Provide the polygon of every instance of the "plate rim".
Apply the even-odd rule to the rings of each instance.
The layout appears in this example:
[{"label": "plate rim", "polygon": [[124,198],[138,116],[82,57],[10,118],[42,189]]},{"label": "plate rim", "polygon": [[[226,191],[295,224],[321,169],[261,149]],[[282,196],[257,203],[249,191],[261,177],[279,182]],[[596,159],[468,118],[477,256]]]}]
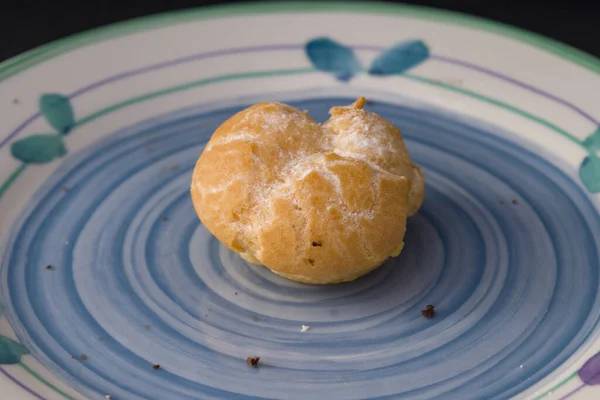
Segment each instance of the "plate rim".
[{"label": "plate rim", "polygon": [[233,4],[202,6],[154,14],[125,20],[82,31],[41,45],[12,57],[0,63],[0,83],[43,62],[74,50],[114,38],[193,21],[236,16],[287,13],[322,13],[331,12],[352,14],[361,12],[370,15],[387,15],[402,16],[463,27],[468,27],[510,38],[532,46],[578,65],[600,76],[600,58],[572,46],[538,33],[500,22],[460,12],[424,6],[379,2],[370,2],[362,1],[346,3],[330,1],[314,3],[305,0],[288,2],[280,1],[270,1],[251,3],[245,2]]}]

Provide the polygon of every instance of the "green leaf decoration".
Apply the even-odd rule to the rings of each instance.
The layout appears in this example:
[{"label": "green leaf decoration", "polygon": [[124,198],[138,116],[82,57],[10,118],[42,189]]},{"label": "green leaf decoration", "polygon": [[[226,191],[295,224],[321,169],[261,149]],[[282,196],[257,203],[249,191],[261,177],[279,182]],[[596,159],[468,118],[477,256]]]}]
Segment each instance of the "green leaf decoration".
[{"label": "green leaf decoration", "polygon": [[15,364],[19,363],[22,356],[29,354],[29,350],[25,347],[19,343],[5,336],[0,335],[0,364]]},{"label": "green leaf decoration", "polygon": [[580,178],[585,187],[591,192],[596,193],[600,192],[600,159],[594,155],[590,155],[584,159],[580,166],[579,173]]},{"label": "green leaf decoration", "polygon": [[25,163],[41,164],[50,162],[56,158],[65,156],[67,152],[62,136],[55,134],[36,134],[12,143],[11,146],[11,152],[14,157]]},{"label": "green leaf decoration", "polygon": [[361,63],[351,48],[338,43],[326,37],[322,37],[311,40],[305,45],[305,51],[310,61],[316,69],[333,74],[339,80],[345,82],[349,81],[353,76],[359,73],[362,69]]},{"label": "green leaf decoration", "polygon": [[600,127],[598,127],[593,133],[584,140],[583,144],[590,153],[594,153],[599,150],[600,150]]},{"label": "green leaf decoration", "polygon": [[404,42],[395,45],[379,54],[373,61],[369,69],[369,74],[381,76],[400,74],[420,64],[429,58],[429,50],[426,44],[420,40],[414,40],[410,41]]},{"label": "green leaf decoration", "polygon": [[73,109],[68,98],[59,94],[43,94],[39,100],[39,105],[40,111],[44,116],[50,125],[56,129],[58,133],[65,134],[71,130],[75,124]]}]

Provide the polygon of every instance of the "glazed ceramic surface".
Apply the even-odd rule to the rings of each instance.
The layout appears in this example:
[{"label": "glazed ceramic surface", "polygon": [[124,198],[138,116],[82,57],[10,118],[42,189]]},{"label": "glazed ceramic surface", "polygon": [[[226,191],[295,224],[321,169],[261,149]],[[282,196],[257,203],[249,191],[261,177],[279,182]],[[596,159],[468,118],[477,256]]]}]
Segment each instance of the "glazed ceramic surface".
[{"label": "glazed ceramic surface", "polygon": [[[600,61],[571,48],[520,30],[464,16],[425,9],[375,4],[307,4],[283,3],[196,10],[137,20],[85,33],[34,50],[0,65],[0,398],[14,400],[43,399],[181,400],[186,399],[557,399],[590,400],[600,398],[599,258],[600,236],[600,101]],[[245,262],[224,247],[202,227],[193,210],[188,190],[193,166],[214,129],[235,112],[261,100],[281,101],[303,109],[320,122],[326,120],[329,107],[351,103],[360,95],[368,98],[367,109],[388,118],[401,129],[413,160],[422,167],[427,181],[424,207],[409,221],[404,252],[371,274],[347,285],[313,286],[294,283]],[[436,316],[427,320],[420,312],[428,304],[435,304]],[[246,366],[248,356],[260,356],[258,369]]]}]

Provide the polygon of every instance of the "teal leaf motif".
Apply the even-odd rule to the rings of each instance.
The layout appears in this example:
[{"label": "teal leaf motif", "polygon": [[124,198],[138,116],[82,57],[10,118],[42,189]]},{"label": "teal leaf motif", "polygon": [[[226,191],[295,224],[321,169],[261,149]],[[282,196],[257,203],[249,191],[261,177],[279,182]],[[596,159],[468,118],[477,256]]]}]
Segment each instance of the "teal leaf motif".
[{"label": "teal leaf motif", "polygon": [[425,61],[429,58],[429,50],[426,44],[420,40],[415,40],[397,44],[383,52],[374,59],[369,69],[369,74],[382,76],[389,75],[400,74],[417,65]]},{"label": "teal leaf motif", "polygon": [[56,129],[58,133],[65,134],[71,130],[75,124],[73,109],[68,98],[59,94],[43,94],[39,100],[39,105],[40,111],[44,116],[50,125]]},{"label": "teal leaf motif", "polygon": [[333,74],[338,79],[345,82],[349,81],[351,78],[362,70],[362,65],[352,49],[346,46],[340,44],[328,38],[317,38],[308,42],[305,47],[306,54],[315,68],[319,70]]},{"label": "teal leaf motif", "polygon": [[600,127],[598,127],[591,135],[586,138],[583,142],[584,147],[591,153],[595,153],[596,151],[600,150]]},{"label": "teal leaf motif", "polygon": [[29,350],[25,347],[19,343],[5,336],[0,335],[0,364],[15,364],[19,363],[22,356],[29,354]]},{"label": "teal leaf motif", "polygon": [[11,152],[14,157],[25,163],[41,164],[50,162],[56,158],[65,156],[67,152],[62,136],[55,134],[36,134],[12,143],[11,146]]},{"label": "teal leaf motif", "polygon": [[580,166],[579,173],[580,178],[585,186],[590,192],[595,193],[600,192],[600,159],[594,155],[590,155],[584,159]]}]

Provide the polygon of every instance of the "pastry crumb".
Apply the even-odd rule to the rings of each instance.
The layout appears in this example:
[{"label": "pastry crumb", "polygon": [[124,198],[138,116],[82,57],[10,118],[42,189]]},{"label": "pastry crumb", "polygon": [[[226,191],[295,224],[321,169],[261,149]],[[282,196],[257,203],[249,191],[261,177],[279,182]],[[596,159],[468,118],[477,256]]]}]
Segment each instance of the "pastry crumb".
[{"label": "pastry crumb", "polygon": [[47,270],[51,270],[52,269],[52,265],[48,265],[44,268]]},{"label": "pastry crumb", "polygon": [[246,362],[248,366],[253,367],[258,367],[259,361],[260,361],[260,357],[255,356],[251,356],[247,358]]},{"label": "pastry crumb", "polygon": [[80,354],[80,359],[84,361],[88,359],[88,356],[85,354]]},{"label": "pastry crumb", "polygon": [[310,327],[311,326],[306,325],[302,325],[301,328],[301,332],[303,333],[307,331]]},{"label": "pastry crumb", "polygon": [[160,365],[159,364],[156,364],[152,365],[152,367],[155,371],[156,370],[160,369]]},{"label": "pastry crumb", "polygon": [[429,319],[434,317],[435,315],[435,309],[433,305],[429,304],[430,305],[427,305],[425,309],[421,310],[421,313],[424,317]]}]

